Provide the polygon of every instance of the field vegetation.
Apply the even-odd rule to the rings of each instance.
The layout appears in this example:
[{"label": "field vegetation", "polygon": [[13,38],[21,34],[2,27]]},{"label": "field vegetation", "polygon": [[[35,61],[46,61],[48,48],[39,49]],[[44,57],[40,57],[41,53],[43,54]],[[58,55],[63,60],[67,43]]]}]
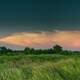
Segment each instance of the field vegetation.
[{"label": "field vegetation", "polygon": [[80,56],[78,51],[71,51],[63,50],[62,47],[58,46],[55,46],[54,49],[42,50],[36,50],[28,48],[24,48],[26,49],[23,51],[13,51],[9,49],[4,48],[6,47],[1,47],[0,58],[0,80],[80,80]]}]

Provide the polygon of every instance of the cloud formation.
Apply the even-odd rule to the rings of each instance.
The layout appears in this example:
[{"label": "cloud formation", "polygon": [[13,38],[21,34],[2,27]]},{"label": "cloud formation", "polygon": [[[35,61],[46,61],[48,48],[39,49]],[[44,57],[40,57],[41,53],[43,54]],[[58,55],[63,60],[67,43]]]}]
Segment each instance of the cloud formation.
[{"label": "cloud formation", "polygon": [[18,46],[26,47],[27,46],[37,48],[47,48],[51,47],[56,44],[58,44],[64,47],[64,48],[71,49],[78,49],[79,51],[80,47],[80,31],[54,31],[50,32],[25,32],[17,33],[10,35],[7,36],[0,39],[0,43],[4,43],[7,44],[5,43]]}]

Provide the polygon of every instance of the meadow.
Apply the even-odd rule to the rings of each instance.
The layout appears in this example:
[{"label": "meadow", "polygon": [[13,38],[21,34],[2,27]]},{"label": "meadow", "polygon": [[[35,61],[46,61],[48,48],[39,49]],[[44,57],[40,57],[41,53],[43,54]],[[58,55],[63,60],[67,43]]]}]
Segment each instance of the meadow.
[{"label": "meadow", "polygon": [[48,54],[44,55],[46,54],[36,55],[31,55],[21,54],[19,55],[1,55],[0,58],[0,80],[80,80],[80,55],[68,55],[52,54]]}]

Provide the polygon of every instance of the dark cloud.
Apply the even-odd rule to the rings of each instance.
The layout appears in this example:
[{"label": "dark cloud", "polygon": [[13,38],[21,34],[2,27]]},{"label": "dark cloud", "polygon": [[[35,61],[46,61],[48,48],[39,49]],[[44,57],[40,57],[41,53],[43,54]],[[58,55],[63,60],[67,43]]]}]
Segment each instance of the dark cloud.
[{"label": "dark cloud", "polygon": [[17,32],[27,32],[44,31],[61,30],[80,30],[80,4],[79,6],[80,1],[78,0],[45,0],[47,1],[43,0],[11,0],[13,1],[9,0],[2,0],[4,1],[0,1],[0,35],[4,35]]}]

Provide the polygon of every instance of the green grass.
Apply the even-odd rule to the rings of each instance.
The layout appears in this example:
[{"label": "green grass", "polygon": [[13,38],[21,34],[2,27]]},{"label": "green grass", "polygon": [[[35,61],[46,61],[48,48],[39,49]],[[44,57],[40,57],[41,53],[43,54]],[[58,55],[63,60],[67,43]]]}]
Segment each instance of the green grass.
[{"label": "green grass", "polygon": [[80,80],[80,56],[78,55],[67,56],[65,55],[60,55],[56,54],[58,55],[22,55],[6,56],[7,55],[0,56],[0,80]]}]

